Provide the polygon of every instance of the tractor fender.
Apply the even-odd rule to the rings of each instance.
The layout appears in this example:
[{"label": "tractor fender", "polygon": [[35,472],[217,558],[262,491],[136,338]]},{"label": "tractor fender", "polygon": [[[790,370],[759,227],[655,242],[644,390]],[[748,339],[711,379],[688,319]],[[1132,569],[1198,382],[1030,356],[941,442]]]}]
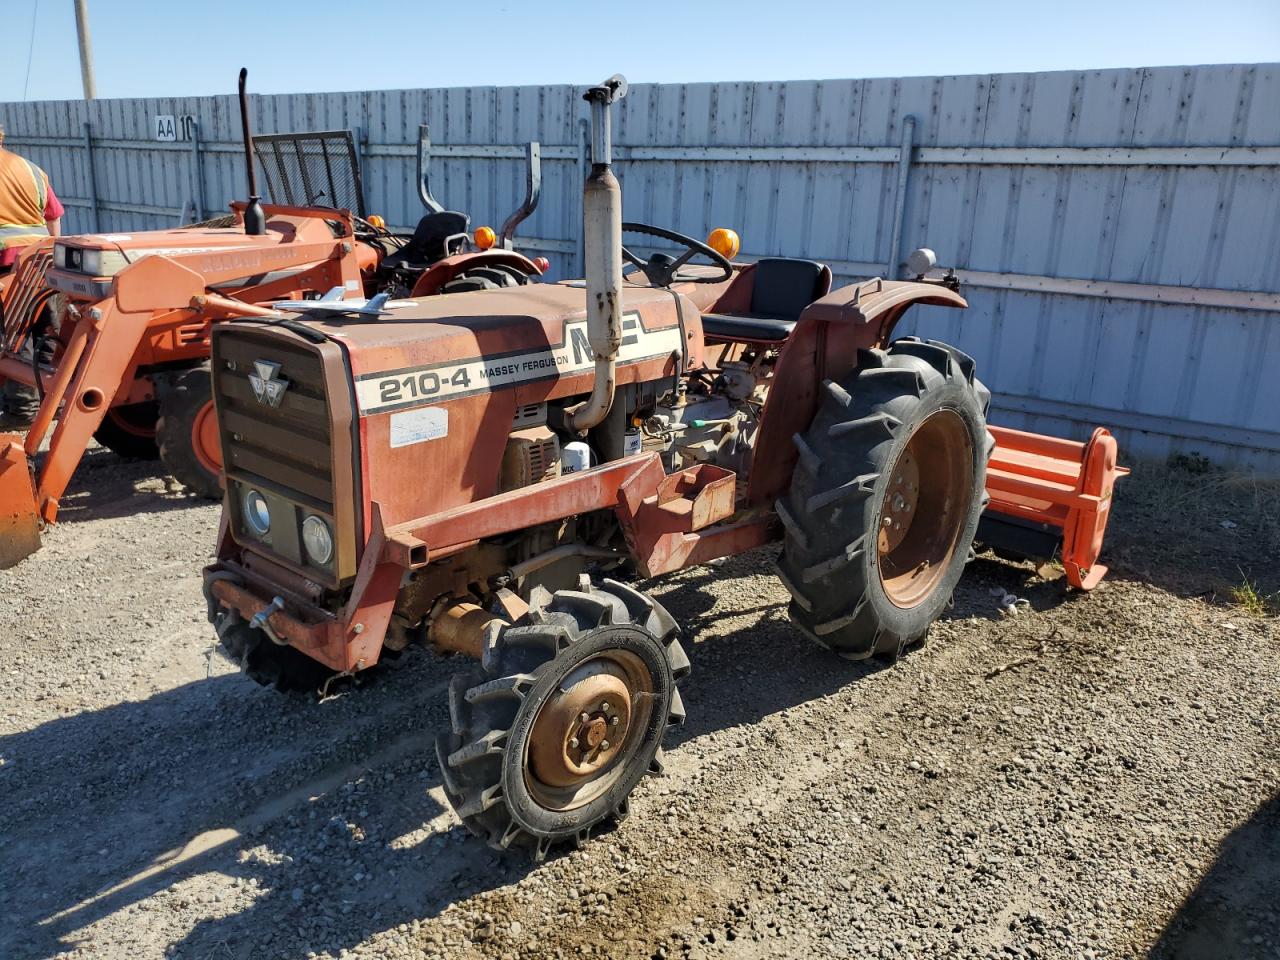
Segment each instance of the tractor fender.
[{"label": "tractor fender", "polygon": [[888,342],[896,324],[912,305],[919,304],[965,308],[968,302],[957,292],[939,282],[921,281],[886,281],[877,278],[860,283],[838,288],[813,303],[803,311],[799,319],[799,325],[809,322],[851,327],[856,347],[882,346]]},{"label": "tractor fender", "polygon": [[807,429],[817,409],[824,380],[838,380],[850,372],[857,361],[857,351],[887,344],[897,323],[911,306],[918,304],[964,308],[968,303],[959,293],[937,281],[889,281],[876,278],[833,290],[805,308],[780,354],[760,424],[747,496],[750,505],[771,504],[788,489],[797,454],[792,438]]},{"label": "tractor fender", "polygon": [[436,294],[448,282],[466,270],[475,267],[487,265],[506,265],[523,271],[530,276],[541,276],[542,272],[532,260],[517,252],[508,250],[486,250],[452,255],[435,263],[420,276],[413,289],[411,296],[415,298]]}]

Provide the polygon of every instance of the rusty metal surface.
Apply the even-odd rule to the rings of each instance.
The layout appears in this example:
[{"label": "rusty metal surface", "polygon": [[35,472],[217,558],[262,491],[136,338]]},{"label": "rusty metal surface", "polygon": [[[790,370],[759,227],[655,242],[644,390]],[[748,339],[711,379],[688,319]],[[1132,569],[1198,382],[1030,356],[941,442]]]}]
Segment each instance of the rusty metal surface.
[{"label": "rusty metal surface", "polygon": [[[300,544],[292,538],[287,550],[283,543],[264,548],[243,526],[237,501],[231,510],[233,536],[244,546],[267,553],[300,573],[333,587],[356,574],[362,531],[370,520],[356,476],[360,466],[354,439],[350,389],[343,350],[335,343],[314,344],[286,329],[246,323],[217,325],[212,349],[213,391],[228,487],[232,501],[246,485],[274,493],[303,511],[319,514],[332,522],[336,557],[330,569],[319,569],[304,562]],[[258,362],[279,363],[278,376],[289,383],[277,407],[259,403],[248,379]]]},{"label": "rusty metal surface", "polygon": [[22,443],[22,438],[14,434],[0,434],[0,569],[9,568],[40,548],[40,522],[36,512],[35,493],[28,461]]},{"label": "rusty metal surface", "polygon": [[573,473],[547,482],[467,503],[440,513],[406,521],[388,528],[388,535],[393,538],[407,533],[426,544],[432,553],[475,540],[480,540],[554,520],[596,510],[612,509],[618,503],[619,489],[629,477],[648,477],[648,490],[652,492],[663,474],[657,454],[644,454],[612,462],[590,470]]},{"label": "rusty metal surface", "polygon": [[483,653],[485,632],[491,623],[502,622],[502,618],[484,609],[472,601],[461,600],[448,604],[431,619],[428,634],[428,641],[441,653],[457,653],[479,660]]}]

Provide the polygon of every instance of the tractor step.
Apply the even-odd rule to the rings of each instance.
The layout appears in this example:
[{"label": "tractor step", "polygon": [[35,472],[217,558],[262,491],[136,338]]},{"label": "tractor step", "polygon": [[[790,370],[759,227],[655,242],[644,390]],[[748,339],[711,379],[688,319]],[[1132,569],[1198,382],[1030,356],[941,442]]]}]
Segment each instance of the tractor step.
[{"label": "tractor step", "polygon": [[1098,561],[1110,512],[1115,481],[1130,472],[1117,464],[1118,444],[1106,429],[1098,428],[1086,443],[994,426],[988,426],[997,444],[988,465],[987,488],[991,500],[980,522],[978,539],[986,545],[1023,558],[1046,560],[1061,559],[1069,584],[1079,590],[1093,589],[1108,570]]},{"label": "tractor step", "polygon": [[0,570],[11,567],[40,548],[40,524],[36,507],[34,483],[22,436],[14,434],[0,434]]}]

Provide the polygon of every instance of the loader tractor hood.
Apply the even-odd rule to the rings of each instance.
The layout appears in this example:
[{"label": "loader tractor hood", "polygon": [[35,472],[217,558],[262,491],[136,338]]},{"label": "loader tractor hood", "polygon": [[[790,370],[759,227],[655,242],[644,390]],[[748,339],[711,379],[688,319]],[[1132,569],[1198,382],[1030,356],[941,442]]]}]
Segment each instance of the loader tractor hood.
[{"label": "loader tractor hood", "polygon": [[203,275],[222,269],[229,263],[243,262],[246,276],[255,272],[253,251],[296,242],[317,242],[334,239],[334,232],[319,219],[277,216],[270,220],[266,235],[248,236],[241,226],[192,228],[144,231],[136,233],[108,233],[61,237],[54,242],[49,284],[60,292],[81,298],[103,299],[109,294],[112,278],[131,264],[149,255],[160,255],[189,266]]}]

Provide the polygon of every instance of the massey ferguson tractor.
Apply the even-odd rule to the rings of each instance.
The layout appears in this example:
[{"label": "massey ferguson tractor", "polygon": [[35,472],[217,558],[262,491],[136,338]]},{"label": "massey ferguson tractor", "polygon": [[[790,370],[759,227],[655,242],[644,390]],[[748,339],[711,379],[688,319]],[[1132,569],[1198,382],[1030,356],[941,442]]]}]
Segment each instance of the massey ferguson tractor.
[{"label": "massey ferguson tractor", "polygon": [[[484,225],[471,234],[467,214],[447,210],[432,195],[428,179],[430,143],[425,125],[419,128],[418,193],[426,210],[412,234],[390,233],[376,215],[367,218],[354,141],[349,131],[250,135],[243,71],[240,92],[250,199],[221,220],[180,229],[56,238],[27,249],[0,289],[0,383],[12,380],[38,391],[40,406],[27,437],[0,433],[0,568],[12,565],[40,546],[40,524],[54,522],[64,490],[92,438],[125,458],[161,459],[167,471],[192,493],[221,499],[221,452],[212,406],[208,365],[211,325],[251,304],[320,297],[333,290],[346,297],[403,297],[517,286],[539,276],[548,264],[513,250],[514,229],[535,209],[540,191],[539,145],[529,143],[526,199],[497,232]],[[118,292],[143,259],[159,255],[200,275],[204,287],[197,296],[160,303],[149,297],[153,309],[139,310]],[[276,204],[261,205],[256,192],[255,154]],[[38,453],[56,419],[47,453]]]},{"label": "massey ferguson tractor", "polygon": [[[496,848],[525,847],[538,859],[562,841],[580,843],[627,812],[628,797],[642,776],[660,771],[662,737],[686,716],[678,685],[691,667],[672,616],[642,588],[644,579],[781,541],[778,569],[799,631],[846,658],[895,657],[922,639],[948,602],[971,551],[992,478],[993,437],[986,418],[990,398],[967,355],[941,342],[893,338],[894,327],[913,304],[966,307],[953,279],[872,280],[831,290],[831,271],[816,261],[780,258],[735,265],[736,235],[716,230],[706,243],[655,225],[622,222],[620,190],[610,166],[609,108],[627,92],[622,77],[589,89],[592,164],[584,192],[585,280],[414,299],[387,322],[297,314],[222,324],[213,332],[213,395],[226,470],[226,500],[216,560],[204,573],[209,616],[225,651],[257,682],[301,690],[364,671],[415,642],[476,660],[450,683],[450,722],[435,742],[445,790],[461,821]],[[1000,467],[1005,523],[1034,534],[1079,537],[1071,562],[1086,558],[1083,533],[1102,532],[1115,475],[1115,442],[1100,434],[1087,446],[1058,440],[1030,447],[1011,434]],[[158,259],[151,286],[185,282]],[[629,234],[662,248],[644,257],[622,243]],[[1096,573],[1096,552],[1087,557],[1086,579]]]}]

